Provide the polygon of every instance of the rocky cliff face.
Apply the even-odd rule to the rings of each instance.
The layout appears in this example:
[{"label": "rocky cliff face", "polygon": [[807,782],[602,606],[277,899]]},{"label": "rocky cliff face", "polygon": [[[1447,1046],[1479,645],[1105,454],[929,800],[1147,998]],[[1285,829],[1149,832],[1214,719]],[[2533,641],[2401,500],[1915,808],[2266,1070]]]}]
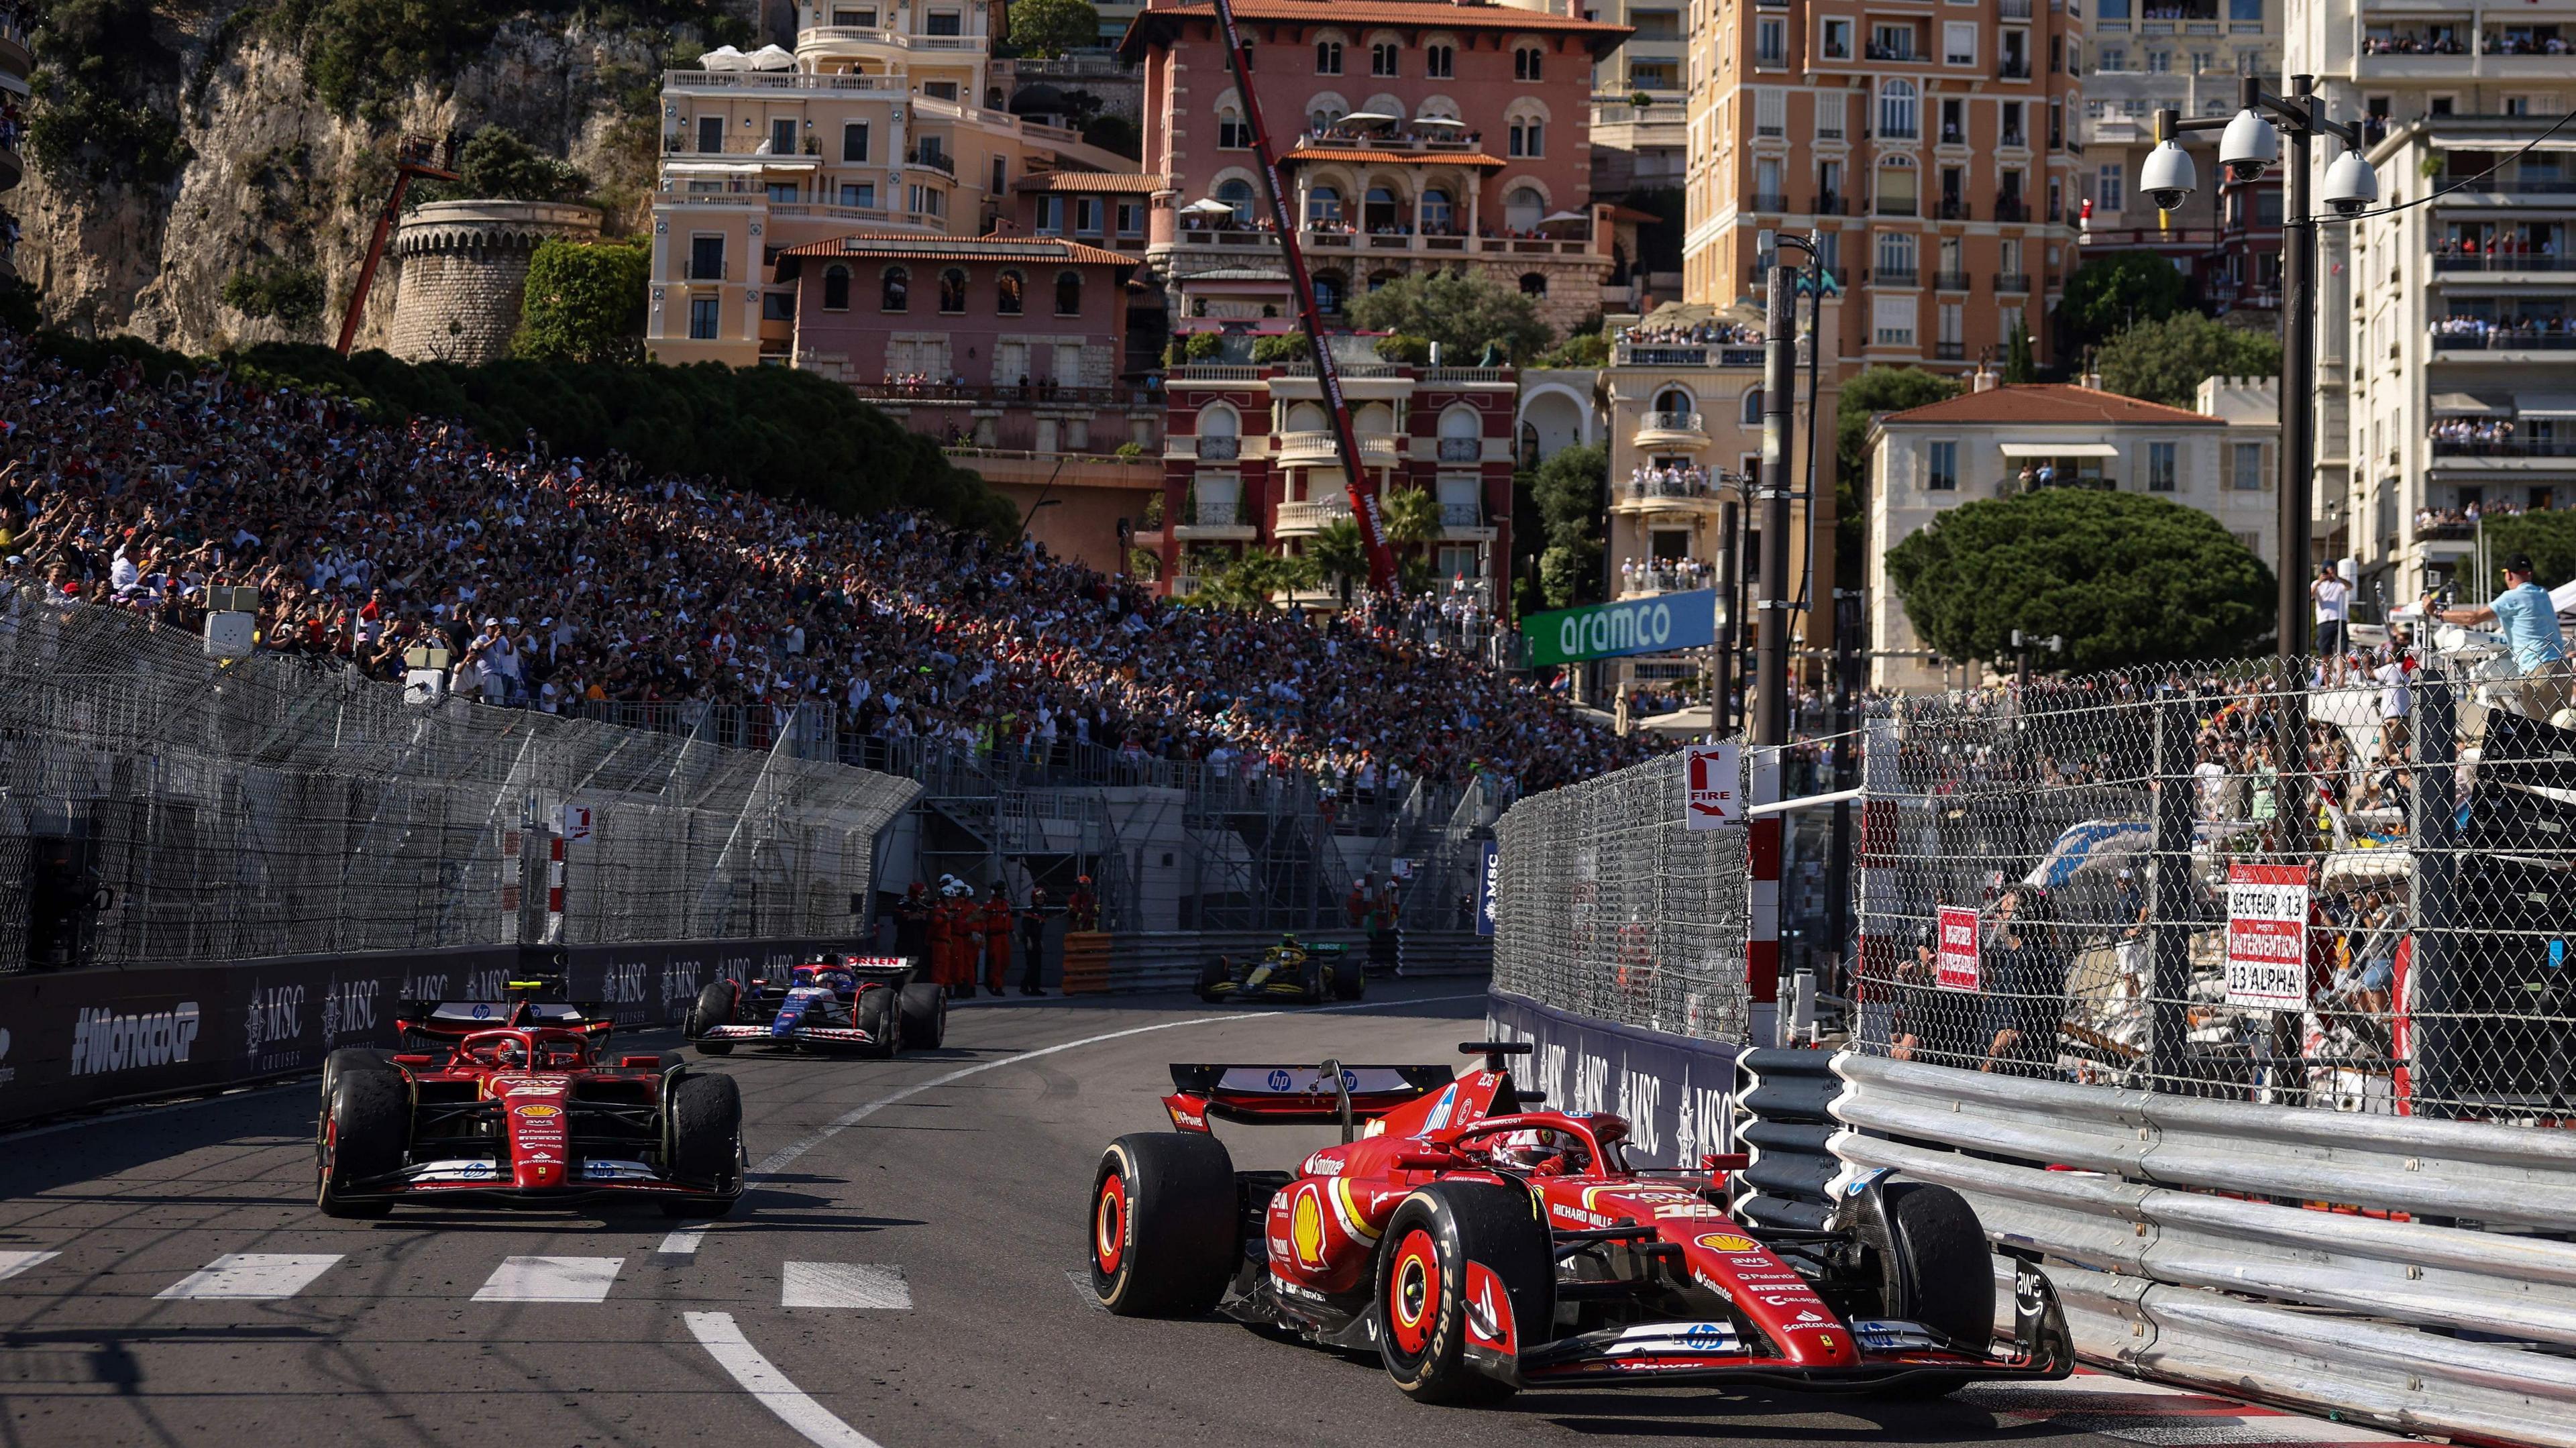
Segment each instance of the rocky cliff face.
[{"label": "rocky cliff face", "polygon": [[[489,123],[506,125],[541,150],[567,158],[591,178],[613,233],[643,224],[654,167],[658,71],[675,57],[693,57],[706,47],[705,25],[641,24],[621,6],[490,4],[494,10],[521,9],[459,66],[382,92],[344,111],[325,102],[307,75],[312,36],[281,33],[274,0],[152,0],[154,40],[175,64],[124,79],[125,94],[160,114],[176,116],[191,156],[165,184],[58,174],[31,158],[26,182],[4,200],[25,230],[15,258],[19,275],[39,288],[48,321],[88,335],[126,333],[192,353],[263,340],[333,341],[393,175],[393,143],[402,135],[464,136]],[[243,276],[292,279],[305,304],[256,318],[223,300],[228,281]],[[387,267],[372,291],[357,345],[381,345],[389,331],[394,296]],[[751,20],[761,0],[719,0],[703,10]],[[38,35],[38,71],[65,63]]]}]

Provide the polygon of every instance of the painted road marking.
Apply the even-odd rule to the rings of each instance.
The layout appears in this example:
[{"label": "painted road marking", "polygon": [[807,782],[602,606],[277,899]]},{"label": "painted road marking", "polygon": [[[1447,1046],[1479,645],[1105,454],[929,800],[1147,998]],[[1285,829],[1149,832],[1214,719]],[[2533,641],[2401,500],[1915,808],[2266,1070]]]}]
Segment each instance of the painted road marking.
[{"label": "painted road marking", "polygon": [[793,1431],[820,1448],[882,1448],[876,1442],[845,1423],[788,1380],[746,1339],[730,1314],[718,1312],[685,1312],[684,1321],[696,1338],[735,1381]]},{"label": "painted road marking", "polygon": [[[752,1167],[746,1179],[753,1184],[777,1173],[809,1151],[884,1108],[981,1073],[1111,1041],[1183,1027],[1263,1019],[1294,1019],[1271,1012],[1256,1011],[1191,1017],[1100,1034],[965,1067],[895,1091],[858,1106],[819,1129],[775,1151]],[[1368,1002],[1309,1010],[1302,1015],[1347,1012],[1483,999],[1482,992],[1394,1001]],[[705,1228],[671,1232],[658,1250],[665,1253],[693,1254],[704,1239]]]},{"label": "painted road marking", "polygon": [[9,1250],[0,1252],[0,1280],[7,1280],[61,1254],[56,1250]]},{"label": "painted road marking", "polygon": [[2328,1421],[2268,1407],[2240,1403],[2188,1388],[2082,1369],[2066,1380],[1975,1384],[1962,1391],[1960,1400],[1995,1413],[1999,1420],[2014,1427],[2045,1426],[2054,1431],[2087,1433],[2162,1448],[2168,1445],[2230,1445],[2235,1448],[2362,1448],[2410,1441],[2401,1436],[2350,1423]]},{"label": "painted road marking", "polygon": [[474,1302],[596,1303],[605,1299],[625,1261],[623,1257],[528,1256],[508,1256],[475,1293]]},{"label": "painted road marking", "polygon": [[892,1310],[910,1310],[914,1302],[900,1265],[788,1261],[783,1266],[781,1307],[787,1308],[838,1308]]},{"label": "painted road marking", "polygon": [[343,1258],[342,1254],[280,1254],[238,1253],[219,1256],[206,1266],[155,1295],[157,1299],[276,1300],[291,1298]]}]

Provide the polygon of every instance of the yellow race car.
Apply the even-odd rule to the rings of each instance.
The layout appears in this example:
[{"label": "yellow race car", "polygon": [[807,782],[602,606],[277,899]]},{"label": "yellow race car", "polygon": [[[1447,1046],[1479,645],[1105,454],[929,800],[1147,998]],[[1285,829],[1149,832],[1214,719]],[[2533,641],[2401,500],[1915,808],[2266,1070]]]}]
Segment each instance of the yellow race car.
[{"label": "yellow race car", "polygon": [[1337,943],[1301,943],[1292,932],[1254,957],[1234,958],[1222,954],[1202,968],[1195,992],[1207,1002],[1254,1000],[1320,1004],[1329,999],[1358,1000],[1365,994],[1365,975],[1361,962],[1350,957],[1347,946]]}]

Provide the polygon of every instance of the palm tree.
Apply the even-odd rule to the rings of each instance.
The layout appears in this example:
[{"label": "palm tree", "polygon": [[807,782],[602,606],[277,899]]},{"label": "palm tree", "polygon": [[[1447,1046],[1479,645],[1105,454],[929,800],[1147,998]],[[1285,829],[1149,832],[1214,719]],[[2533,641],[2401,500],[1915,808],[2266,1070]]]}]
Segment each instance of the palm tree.
[{"label": "palm tree", "polygon": [[[1429,543],[1443,532],[1442,510],[1436,496],[1420,488],[1407,488],[1384,493],[1381,498],[1381,513],[1384,532],[1390,544],[1403,548]],[[1426,558],[1419,572],[1420,577],[1429,578],[1429,565]]]},{"label": "palm tree", "polygon": [[1333,580],[1344,603],[1348,602],[1350,580],[1367,576],[1367,562],[1364,544],[1355,519],[1345,516],[1333,519],[1308,540],[1303,556],[1313,562],[1323,575]]}]

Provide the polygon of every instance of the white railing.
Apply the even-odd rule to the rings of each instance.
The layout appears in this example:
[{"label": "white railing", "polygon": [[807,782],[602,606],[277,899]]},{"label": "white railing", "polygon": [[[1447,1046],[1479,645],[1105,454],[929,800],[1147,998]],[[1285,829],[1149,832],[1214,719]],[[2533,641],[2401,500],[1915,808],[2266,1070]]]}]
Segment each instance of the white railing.
[{"label": "white railing", "polygon": [[[1338,445],[1334,433],[1327,430],[1281,432],[1276,438],[1274,453],[1282,457],[1321,455],[1330,458],[1338,453]],[[1397,456],[1397,439],[1389,435],[1364,435],[1357,438],[1363,462],[1393,462]]]},{"label": "white railing", "polygon": [[1675,432],[1700,433],[1704,431],[1702,414],[1698,412],[1664,411],[1652,411],[1641,415],[1637,429],[1640,434],[1648,432]]},{"label": "white railing", "polygon": [[822,26],[809,28],[799,32],[799,49],[814,44],[838,42],[882,46],[894,49],[936,51],[983,50],[989,42],[982,36],[928,36],[896,31],[881,27]]},{"label": "white railing", "polygon": [[1275,529],[1279,532],[1315,531],[1339,519],[1352,517],[1352,509],[1347,497],[1335,496],[1299,502],[1282,502],[1277,508]]},{"label": "white railing", "polygon": [[905,88],[904,78],[856,74],[823,74],[793,71],[714,71],[699,69],[673,69],[662,72],[663,89],[811,90],[833,92],[874,91],[899,91]]}]

